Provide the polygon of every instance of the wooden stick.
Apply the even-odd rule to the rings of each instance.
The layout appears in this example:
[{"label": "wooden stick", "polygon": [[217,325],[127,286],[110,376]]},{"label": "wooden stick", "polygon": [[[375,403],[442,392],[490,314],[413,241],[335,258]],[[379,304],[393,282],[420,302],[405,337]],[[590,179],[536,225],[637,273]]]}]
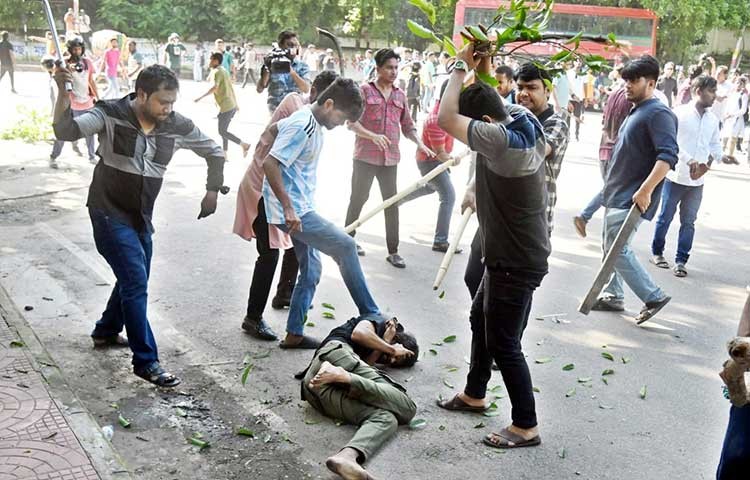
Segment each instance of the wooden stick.
[{"label": "wooden stick", "polygon": [[434,169],[405,189],[386,200],[376,208],[363,215],[351,224],[345,227],[345,233],[351,233],[368,220],[381,211],[393,205],[411,193],[424,186],[431,180],[455,164],[459,160],[469,154],[471,150],[467,150],[450,160],[443,163]]},{"label": "wooden stick", "polygon": [[447,251],[444,256],[436,276],[433,286],[433,290],[437,290],[441,284],[446,274],[459,243],[470,219],[474,212],[472,208],[467,208],[464,212],[460,223],[451,240]]},{"label": "wooden stick", "polygon": [[635,203],[630,209],[625,220],[622,225],[603,261],[591,288],[582,302],[579,307],[579,312],[587,316],[596,302],[601,291],[609,280],[614,270],[615,263],[622,250],[636,227],[641,216],[640,210]]}]

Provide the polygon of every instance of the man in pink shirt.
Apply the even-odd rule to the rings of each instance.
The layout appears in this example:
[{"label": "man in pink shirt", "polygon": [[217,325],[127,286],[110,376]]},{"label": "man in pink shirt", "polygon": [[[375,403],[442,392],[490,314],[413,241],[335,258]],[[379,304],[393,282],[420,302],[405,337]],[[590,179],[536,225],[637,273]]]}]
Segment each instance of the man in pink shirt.
[{"label": "man in pink shirt", "polygon": [[[377,177],[383,201],[397,194],[397,166],[400,160],[399,140],[401,132],[429,157],[435,157],[434,153],[422,143],[409,112],[405,93],[394,84],[398,75],[400,56],[391,49],[381,49],[375,55],[375,60],[377,75],[375,80],[362,85],[361,89],[365,102],[365,110],[360,120],[349,125],[350,129],[357,134],[354,154],[351,195],[346,218],[347,226],[358,219],[364,205],[368,199],[373,180]],[[398,206],[394,205],[384,211],[386,226],[386,240],[388,251],[387,261],[397,268],[405,268],[405,262],[398,253],[399,231]],[[363,256],[366,252],[357,244],[358,255]]]},{"label": "man in pink shirt", "polygon": [[117,99],[120,95],[120,90],[118,77],[121,66],[119,44],[117,38],[112,38],[110,42],[110,46],[105,52],[103,59],[103,69],[106,69],[106,76],[109,83],[108,88],[105,92],[103,98],[106,99]]},{"label": "man in pink shirt", "polygon": [[275,110],[268,125],[256,146],[252,162],[248,168],[238,190],[236,211],[233,232],[246,240],[256,239],[256,247],[258,252],[249,293],[246,315],[241,327],[254,337],[265,340],[276,340],[277,336],[261,317],[266,306],[279,256],[279,250],[284,249],[281,273],[276,295],[272,301],[272,308],[279,309],[289,306],[298,270],[298,264],[290,236],[267,222],[262,193],[263,182],[265,174],[262,165],[271,148],[277,133],[276,123],[296,112],[304,106],[314,102],[319,93],[325,90],[337,77],[333,71],[320,72],[313,82],[308,96],[297,93],[291,93],[286,96]]},{"label": "man in pink shirt", "polygon": [[[71,92],[58,92],[58,94],[69,94],[71,109],[73,117],[79,116],[93,108],[96,100],[97,91],[93,76],[94,67],[92,62],[83,56],[85,51],[84,43],[79,37],[67,42],[67,48],[69,55],[66,61],[73,78]],[[62,152],[64,141],[55,140],[49,162],[50,168],[57,169],[58,165],[56,160]],[[95,153],[94,138],[92,134],[85,137],[90,163],[97,164],[97,159]]]}]

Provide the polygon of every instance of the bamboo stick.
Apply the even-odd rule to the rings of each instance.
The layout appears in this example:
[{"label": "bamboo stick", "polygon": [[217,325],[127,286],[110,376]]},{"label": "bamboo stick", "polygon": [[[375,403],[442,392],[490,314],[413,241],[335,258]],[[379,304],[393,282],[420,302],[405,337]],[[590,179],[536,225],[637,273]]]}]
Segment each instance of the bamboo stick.
[{"label": "bamboo stick", "polygon": [[408,187],[389,198],[372,210],[361,216],[355,221],[345,228],[345,233],[351,233],[368,220],[383,210],[393,205],[411,193],[424,186],[431,180],[455,164],[455,158],[443,163],[437,167]]},{"label": "bamboo stick", "polygon": [[451,240],[447,251],[444,256],[435,279],[433,286],[433,290],[437,290],[441,284],[446,274],[456,250],[470,219],[474,212],[473,208],[467,208],[464,212],[460,223]]}]

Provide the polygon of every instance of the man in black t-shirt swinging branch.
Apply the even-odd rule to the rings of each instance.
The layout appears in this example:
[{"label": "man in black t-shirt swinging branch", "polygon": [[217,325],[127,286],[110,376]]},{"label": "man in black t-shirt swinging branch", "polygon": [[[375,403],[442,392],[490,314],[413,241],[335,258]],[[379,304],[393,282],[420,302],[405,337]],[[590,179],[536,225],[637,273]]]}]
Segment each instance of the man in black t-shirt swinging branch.
[{"label": "man in black t-shirt swinging branch", "polygon": [[410,367],[417,361],[419,349],[415,338],[404,330],[395,317],[387,320],[380,315],[364,315],[350,320],[332,331],[322,343],[305,373],[301,388],[303,398],[324,415],[360,426],[354,436],[340,452],[326,460],[326,465],[330,470],[345,479],[362,478],[372,478],[361,465],[388,439],[396,432],[398,425],[410,423],[416,412],[416,404],[407,396],[406,389],[373,365],[382,364],[394,367]]},{"label": "man in black t-shirt swinging branch", "polygon": [[512,423],[498,432],[487,435],[483,443],[496,448],[511,448],[531,446],[540,444],[531,376],[521,346],[521,339],[530,313],[533,293],[548,271],[547,259],[550,253],[545,178],[545,136],[539,120],[526,108],[515,105],[505,106],[496,91],[486,83],[478,82],[461,91],[462,86],[469,71],[474,69],[490,75],[490,58],[475,54],[473,44],[469,43],[460,51],[440,106],[438,123],[445,131],[477,152],[476,177],[476,203],[485,271],[471,308],[470,319],[472,334],[471,361],[465,389],[449,400],[437,402],[439,406],[448,410],[482,412],[487,409],[486,394],[493,359],[499,367],[512,405]]}]

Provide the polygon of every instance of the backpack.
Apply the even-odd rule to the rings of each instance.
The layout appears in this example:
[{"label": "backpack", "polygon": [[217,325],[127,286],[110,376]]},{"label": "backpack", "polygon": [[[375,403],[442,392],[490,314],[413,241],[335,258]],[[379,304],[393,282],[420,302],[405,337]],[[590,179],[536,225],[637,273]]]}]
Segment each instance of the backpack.
[{"label": "backpack", "polygon": [[407,90],[407,98],[420,98],[420,79],[419,75],[411,75],[408,83]]}]

